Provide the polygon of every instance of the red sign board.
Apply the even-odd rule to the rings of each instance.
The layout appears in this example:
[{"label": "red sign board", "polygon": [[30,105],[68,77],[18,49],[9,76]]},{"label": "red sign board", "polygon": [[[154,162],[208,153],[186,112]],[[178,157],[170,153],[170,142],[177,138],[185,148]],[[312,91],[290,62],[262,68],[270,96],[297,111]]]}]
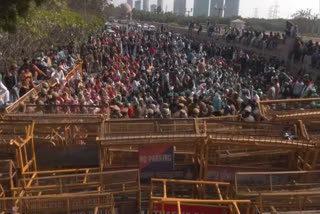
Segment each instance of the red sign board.
[{"label": "red sign board", "polygon": [[143,172],[151,172],[168,171],[172,171],[174,167],[174,151],[173,146],[140,146],[139,149],[139,163],[140,171]]},{"label": "red sign board", "polygon": [[[181,214],[228,214],[230,213],[229,208],[225,207],[210,206],[190,205],[182,204],[181,207]],[[165,214],[178,214],[178,209],[177,205],[171,204],[165,204],[164,206],[165,210]],[[161,213],[162,209],[162,205],[159,203],[154,203],[153,206],[153,214],[163,214]]]}]

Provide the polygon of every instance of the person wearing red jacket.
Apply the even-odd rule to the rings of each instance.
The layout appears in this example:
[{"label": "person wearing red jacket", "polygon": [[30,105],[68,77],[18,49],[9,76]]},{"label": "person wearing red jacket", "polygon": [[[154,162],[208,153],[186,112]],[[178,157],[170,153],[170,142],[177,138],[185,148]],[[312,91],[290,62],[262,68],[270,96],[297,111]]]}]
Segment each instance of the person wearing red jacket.
[{"label": "person wearing red jacket", "polygon": [[129,118],[132,118],[134,115],[134,111],[131,105],[132,104],[126,104],[126,106],[128,109],[128,114]]}]

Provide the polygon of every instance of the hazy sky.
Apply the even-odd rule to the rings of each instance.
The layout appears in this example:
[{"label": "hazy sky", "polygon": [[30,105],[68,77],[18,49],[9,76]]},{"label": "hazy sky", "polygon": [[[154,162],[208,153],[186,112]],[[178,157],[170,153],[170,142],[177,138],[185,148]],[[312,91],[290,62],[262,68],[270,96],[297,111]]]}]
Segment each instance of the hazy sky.
[{"label": "hazy sky", "polygon": [[[258,11],[259,18],[268,18],[269,14],[270,7],[277,4],[278,6],[278,16],[283,18],[287,18],[291,16],[295,11],[302,9],[308,9],[308,8],[312,9],[313,13],[319,13],[319,0],[240,0],[240,15],[244,17],[253,17],[255,13],[255,7]],[[164,0],[164,3],[168,11],[173,11],[173,0]],[[126,0],[113,0],[114,4],[116,5],[127,2]],[[189,8],[193,7],[193,0],[187,0],[187,7]],[[156,3],[156,0],[150,0],[150,4]],[[202,0],[195,0],[200,1]]]}]

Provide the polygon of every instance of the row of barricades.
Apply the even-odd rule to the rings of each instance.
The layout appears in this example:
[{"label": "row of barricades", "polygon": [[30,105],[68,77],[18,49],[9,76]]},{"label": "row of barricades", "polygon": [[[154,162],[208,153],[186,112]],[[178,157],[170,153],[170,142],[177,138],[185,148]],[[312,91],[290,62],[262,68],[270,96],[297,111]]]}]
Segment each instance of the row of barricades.
[{"label": "row of barricades", "polygon": [[175,138],[185,139],[180,142],[185,142],[193,138],[208,139],[211,144],[233,145],[240,144],[238,145],[256,146],[285,146],[313,148],[316,146],[312,138],[309,136],[304,124],[300,121],[293,124],[287,123],[249,123],[218,121],[212,118],[188,119],[166,120],[116,120],[104,121],[101,127],[100,136],[96,139],[106,145],[119,145],[132,144],[136,141],[141,144],[148,142],[151,138],[154,143],[157,139],[170,140],[174,141]]},{"label": "row of barricades", "polygon": [[320,114],[320,98],[308,98],[304,99],[290,99],[276,100],[262,101],[258,102],[258,106],[260,114],[261,119],[269,121],[283,121],[306,120],[316,120]]}]

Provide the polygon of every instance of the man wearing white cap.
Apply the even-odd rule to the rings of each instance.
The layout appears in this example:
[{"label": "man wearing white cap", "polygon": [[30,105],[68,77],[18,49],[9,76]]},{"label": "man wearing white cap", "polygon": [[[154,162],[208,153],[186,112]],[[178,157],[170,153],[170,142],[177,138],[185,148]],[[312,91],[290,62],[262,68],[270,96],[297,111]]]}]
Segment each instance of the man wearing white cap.
[{"label": "man wearing white cap", "polygon": [[247,106],[244,110],[244,114],[243,119],[245,122],[255,122],[255,120],[253,116],[251,115],[252,109],[252,107],[251,106]]}]

